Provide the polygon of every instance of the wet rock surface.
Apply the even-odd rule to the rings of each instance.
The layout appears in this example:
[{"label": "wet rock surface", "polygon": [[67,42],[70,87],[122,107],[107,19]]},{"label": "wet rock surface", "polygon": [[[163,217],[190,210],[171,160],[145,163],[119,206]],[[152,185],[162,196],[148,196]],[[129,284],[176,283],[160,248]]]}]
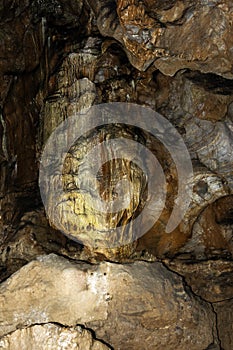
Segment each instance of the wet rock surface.
[{"label": "wet rock surface", "polygon": [[[232,272],[233,236],[233,143],[232,6],[231,0],[198,1],[104,0],[67,1],[59,0],[7,1],[0,4],[0,208],[0,287],[4,313],[1,313],[1,332],[0,347],[16,349],[20,346],[37,346],[34,340],[39,331],[46,347],[57,348],[66,336],[82,349],[155,349],[232,349],[232,314],[233,280]],[[130,102],[150,108],[164,116],[181,135],[187,147],[193,166],[193,176],[189,184],[193,189],[190,204],[180,224],[170,233],[164,232],[176,201],[179,181],[176,164],[164,145],[143,130],[124,125],[117,125],[90,132],[70,148],[64,164],[62,179],[66,193],[59,204],[68,206],[64,222],[83,228],[83,239],[74,240],[73,231],[65,235],[47,216],[41,197],[38,180],[42,152],[50,135],[62,121],[94,105],[109,102]],[[118,227],[123,223],[120,238],[124,237],[124,224],[129,223],[143,210],[146,199],[145,175],[128,161],[119,159],[106,163],[98,174],[99,193],[107,202],[116,196],[116,183],[124,176],[132,182],[135,198],[127,210],[113,215],[97,214],[88,205],[83,212],[87,196],[81,196],[77,189],[77,171],[87,151],[100,142],[114,136],[139,142],[149,149],[157,158],[163,169],[167,187],[166,203],[159,219],[149,231],[139,239],[128,244],[109,248],[83,244],[87,237],[96,240],[104,226]],[[93,271],[93,276],[102,275],[96,286],[86,288],[82,283]],[[88,326],[94,333],[74,328],[77,323],[84,325],[88,313]],[[95,299],[91,305],[80,302],[90,295]],[[29,307],[33,291],[36,314]],[[78,223],[73,221],[73,213],[84,216]],[[50,345],[47,334],[53,334],[54,344]],[[20,320],[13,317],[15,310],[19,312]],[[102,295],[102,311],[97,307]],[[52,204],[49,213],[57,213]],[[104,276],[106,265],[111,273]],[[50,317],[44,317],[47,310],[51,311]],[[105,341],[108,345],[98,342],[95,338]],[[74,316],[71,304],[78,313]],[[102,286],[108,279],[109,285]],[[52,252],[64,258],[55,257]],[[71,297],[73,304],[66,300]]]}]

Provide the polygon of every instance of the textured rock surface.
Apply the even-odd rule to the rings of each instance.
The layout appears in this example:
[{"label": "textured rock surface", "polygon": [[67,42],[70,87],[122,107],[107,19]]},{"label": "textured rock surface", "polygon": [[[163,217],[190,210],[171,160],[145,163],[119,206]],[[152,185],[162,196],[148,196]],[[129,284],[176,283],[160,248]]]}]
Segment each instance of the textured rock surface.
[{"label": "textured rock surface", "polygon": [[207,301],[215,303],[228,300],[232,298],[233,292],[232,280],[233,278],[233,264],[231,261],[215,260],[200,261],[193,259],[180,260],[178,259],[167,262],[167,266],[173,271],[183,276],[184,276],[186,282],[195,294],[199,296],[203,299]]},{"label": "textured rock surface", "polygon": [[[204,257],[223,251],[231,257],[232,252],[230,227],[217,236],[225,236],[220,244],[217,238],[211,248],[207,246],[213,234],[208,235],[197,249],[197,219],[204,208],[222,197],[232,193],[232,114],[231,110],[232,96],[232,81],[214,74],[204,74],[197,71],[181,71],[173,78],[158,73],[153,65],[144,72],[135,69],[127,59],[122,48],[113,40],[109,38],[105,39],[98,33],[93,16],[88,7],[80,2],[77,6],[71,1],[67,3],[42,1],[40,4],[35,2],[30,12],[26,2],[12,8],[12,13],[7,15],[13,21],[13,13],[28,16],[28,20],[40,26],[40,32],[35,30],[43,47],[38,46],[38,62],[32,67],[27,63],[27,74],[23,65],[18,76],[17,65],[10,75],[3,66],[4,81],[2,95],[3,110],[1,120],[2,143],[1,192],[2,221],[1,226],[5,234],[2,238],[7,245],[9,236],[22,227],[20,221],[24,213],[40,205],[37,185],[39,156],[43,145],[52,131],[61,121],[84,108],[88,108],[95,103],[118,101],[143,104],[159,111],[175,125],[184,137],[195,167],[196,173],[193,183],[195,191],[191,205],[181,226],[168,236],[163,234],[176,197],[176,169],[170,156],[155,142],[153,150],[161,163],[168,183],[168,200],[160,221],[139,244],[139,251],[147,250],[156,256],[173,255],[195,252],[195,256]],[[228,21],[227,2],[223,7],[223,2],[199,3],[174,1],[169,3],[137,2],[118,1],[114,9],[113,2],[89,1],[97,19],[97,23],[103,33],[107,33],[109,24],[113,24],[113,31],[105,35],[128,35],[126,31],[140,27],[139,34],[133,34],[131,52],[137,45],[141,54],[140,47],[146,45],[151,25],[155,31],[167,32],[183,37],[175,33],[180,30],[187,34],[188,41],[193,43],[201,53],[199,40],[190,40],[190,35],[199,35],[206,32],[207,19],[212,13],[218,17],[220,12],[224,23]],[[135,251],[135,245],[126,247],[118,251],[99,251],[111,259],[129,258]],[[136,171],[132,177],[135,182],[135,207],[139,202],[143,205],[141,191],[143,179]],[[92,212],[86,223],[86,227],[94,221],[94,228],[98,222],[106,226],[107,217],[96,218]],[[66,38],[62,38],[58,22],[64,26],[77,29],[77,37],[74,30],[68,31]],[[71,163],[66,169],[66,184],[71,184],[69,180],[76,165]],[[121,162],[115,166],[123,172],[128,172],[130,177],[132,172],[126,163]],[[134,213],[134,208],[130,208],[123,219],[125,223],[129,221]],[[114,173],[114,168],[109,164],[106,168],[106,174],[110,180]],[[190,24],[202,29],[190,34],[186,27]],[[119,224],[122,212],[113,220],[115,226]],[[199,23],[200,19],[201,8],[205,19],[202,27]],[[184,250],[180,251],[193,234],[194,238]],[[216,40],[214,31],[210,36],[206,34],[211,42]],[[78,20],[74,20],[81,12],[82,31]],[[226,26],[222,33],[230,33],[231,27]],[[9,39],[18,40],[13,34],[9,31]],[[202,65],[202,58],[191,61]],[[143,140],[149,136],[143,133],[139,136]],[[85,142],[91,146],[93,141],[87,138]],[[167,45],[173,45],[176,40],[169,40]],[[146,53],[142,55],[144,62],[148,59]],[[124,41],[120,43],[126,48],[128,41]],[[177,50],[183,50],[182,45],[177,45]],[[208,230],[203,229],[203,238]],[[35,50],[28,44],[28,50]],[[20,125],[23,132],[17,132]],[[219,47],[223,38],[219,37]]]},{"label": "textured rock surface", "polygon": [[9,335],[1,338],[0,343],[0,348],[7,350],[20,350],[24,349],[37,350],[72,350],[76,349],[85,350],[106,350],[111,348],[96,340],[94,340],[90,332],[79,327],[64,327],[49,323],[47,324],[39,325],[35,325],[28,328],[17,330]]},{"label": "textured rock surface", "polygon": [[[139,249],[145,248],[157,256],[172,255],[179,253],[190,252],[190,248],[196,251],[196,256],[207,255],[212,242],[211,253],[226,250],[226,254],[232,255],[230,230],[219,246],[215,242],[207,230],[203,230],[203,237],[204,243],[195,248],[196,240],[195,231],[197,225],[192,228],[198,216],[207,205],[211,205],[217,199],[233,192],[232,175],[232,122],[230,118],[223,120],[227,111],[227,105],[231,103],[232,98],[230,90],[219,93],[221,82],[214,84],[211,92],[199,86],[199,80],[206,79],[205,75],[179,74],[172,80],[168,80],[168,89],[165,85],[155,92],[156,97],[154,103],[159,110],[178,126],[185,139],[193,161],[194,171],[194,177],[192,183],[194,190],[190,207],[185,216],[182,224],[171,235],[164,235],[166,224],[174,203],[174,189],[177,185],[177,174],[169,154],[158,142],[145,133],[137,130],[137,139],[154,153],[162,165],[168,185],[168,199],[160,220],[140,242]],[[79,167],[85,159],[85,154],[104,139],[115,137],[124,137],[134,140],[135,130],[124,127],[106,128],[99,133],[95,130],[73,146],[66,158],[63,175],[65,193],[62,192],[58,207],[54,206],[54,196],[50,198],[49,211],[52,216],[63,215],[64,226],[68,225],[70,232],[75,237],[77,233],[73,230],[82,232],[76,237],[85,237],[89,242],[100,239],[101,233],[106,227],[116,228],[120,223],[126,225],[133,217],[144,205],[144,176],[136,169],[132,169],[130,163],[119,161],[105,165],[98,180],[100,184],[99,190],[102,197],[109,201],[113,198],[117,181],[128,173],[134,187],[134,202],[127,211],[119,211],[117,215],[99,214],[92,209],[88,202],[92,203],[92,195],[78,191],[79,184],[86,179],[90,179],[91,174],[77,177]],[[54,129],[63,120],[79,112],[81,108],[89,108],[97,99],[99,103],[105,99],[108,89],[114,86],[105,85],[114,78],[118,80],[117,93],[107,96],[107,101],[117,101],[118,97],[122,100],[126,94],[131,96],[133,90],[116,77],[120,74],[130,74],[127,69],[123,72],[112,71],[112,64],[121,65],[114,51],[109,51],[107,55],[89,54],[84,49],[78,54],[71,54],[63,62],[60,70],[57,75],[51,78],[50,85],[51,94],[48,98],[42,114],[43,120],[42,139],[45,141]],[[120,249],[120,253],[115,249],[111,251],[97,249],[107,257],[122,256],[129,257],[135,250],[135,245]],[[142,77],[143,84],[136,92],[136,96],[144,97],[141,93],[149,82],[152,88],[152,73],[148,72],[148,76]],[[187,247],[180,251],[191,235],[192,229],[194,238]],[[143,100],[152,108],[152,97],[148,96],[150,100]],[[78,214],[80,219],[78,223],[73,223]],[[211,101],[216,103],[220,109],[213,107]],[[223,226],[224,232],[217,234],[222,237],[226,234]],[[160,74],[157,80],[159,84],[162,78]],[[231,203],[226,211],[231,212]],[[108,152],[114,154],[115,149]],[[82,78],[84,74],[89,78]],[[53,181],[57,181],[56,174]],[[95,84],[89,79],[94,79]]]},{"label": "textured rock surface", "polygon": [[221,345],[222,349],[227,350],[231,350],[233,346],[233,315],[232,311],[233,307],[233,302],[232,298],[228,300],[214,304],[214,308],[217,314],[217,321],[219,336],[221,340]]},{"label": "textured rock surface", "polygon": [[207,73],[212,72],[228,78],[232,78],[232,68],[231,64],[232,54],[231,48],[232,44],[232,25],[231,18],[233,9],[231,1],[226,1],[217,0],[212,2],[208,1],[204,2],[191,0],[186,2],[180,1],[162,2],[154,3],[154,1],[122,0],[117,0],[117,7],[114,0],[105,2],[101,0],[96,1],[88,0],[97,18],[98,27],[102,35],[113,37],[117,40],[124,46],[129,59],[134,66],[140,70],[144,70],[153,63],[162,72],[167,75],[173,75],[181,69],[187,68]]},{"label": "textured rock surface", "polygon": [[148,349],[161,348],[173,349],[178,347],[182,349],[195,349],[206,348],[211,344],[216,342],[215,335],[215,316],[210,306],[201,300],[193,296],[191,292],[184,287],[181,278],[170,272],[160,263],[149,264],[142,262],[126,265],[103,263],[99,265],[75,264],[55,255],[48,255],[28,264],[2,284],[0,288],[0,301],[1,309],[0,334],[3,335],[13,331],[19,327],[41,323],[54,322],[71,326],[77,324],[84,324],[95,332],[97,338],[102,339],[117,349]]},{"label": "textured rock surface", "polygon": [[[179,277],[170,273],[159,265],[136,263],[140,267],[129,282],[130,295],[126,294],[126,300],[136,300],[132,311],[130,301],[125,304],[112,268],[116,299],[106,301],[109,312],[109,322],[96,320],[90,325],[104,339],[113,340],[116,350],[124,342],[123,349],[138,348],[133,342],[142,334],[153,350],[151,339],[159,334],[160,344],[156,348],[189,348],[192,341],[197,340],[193,348],[202,349],[218,349],[219,345],[212,344],[211,331],[216,316],[219,340],[223,349],[232,350],[232,312],[233,284],[232,269],[233,177],[232,134],[233,130],[232,17],[232,0],[201,1],[131,0],[46,0],[20,1],[4,0],[0,5],[0,177],[0,282],[5,281],[1,288],[6,288],[6,284],[22,280],[22,274],[29,266],[48,271],[43,261],[28,265],[11,279],[4,281],[24,265],[41,255],[53,253],[74,259],[94,263],[107,260],[124,263],[142,259],[151,262],[160,257],[169,268],[185,278],[182,284]],[[168,194],[165,208],[156,226],[137,242],[118,249],[90,249],[70,239],[49,224],[40,197],[38,185],[38,171],[41,152],[48,137],[61,121],[84,108],[99,103],[116,101],[137,103],[159,112],[180,132],[189,150],[194,169],[192,200],[184,219],[175,232],[165,234],[165,228],[177,195],[177,172],[171,156],[157,141],[152,148],[162,166],[168,184]],[[128,163],[119,161],[104,168],[104,178],[117,180],[123,172],[135,183],[135,205],[139,200],[143,177],[138,169],[130,169]],[[47,295],[43,287],[52,292],[67,305],[65,298],[72,290],[74,283],[61,288],[47,283],[47,276],[41,273],[41,279],[25,279],[30,287],[23,286],[25,293],[33,289],[36,295]],[[64,167],[65,182],[68,192],[77,162],[70,152]],[[53,308],[55,314],[62,318],[60,305],[51,300],[41,306],[47,309]],[[90,148],[98,139],[94,132],[88,135],[83,144]],[[34,319],[43,319],[45,313],[31,314],[28,322],[21,312],[21,317],[26,326]],[[33,327],[13,332],[23,339],[34,332]],[[148,148],[151,141],[148,134],[140,132],[140,139]],[[78,141],[72,150],[77,157],[83,150]],[[117,135],[134,135],[130,128],[122,128]],[[132,265],[110,265],[124,272]],[[13,324],[23,327],[17,320],[5,322],[5,329]],[[133,210],[124,215],[124,222],[130,221]],[[106,128],[102,133],[108,138],[113,131]],[[191,307],[184,316],[183,303]],[[147,311],[143,314],[136,305],[143,305]],[[67,319],[73,324],[73,315],[66,314]],[[86,265],[95,272],[101,267]],[[102,194],[109,195],[102,182]],[[114,224],[119,223],[120,215],[116,215]],[[108,224],[106,217],[97,221]],[[53,274],[48,281],[58,281]],[[209,302],[203,304],[195,295]],[[20,298],[17,307],[27,300]],[[22,296],[19,286],[15,286],[15,290]],[[9,316],[13,311],[9,300]],[[119,280],[126,285],[120,272]],[[154,293],[160,289],[160,299]],[[110,192],[114,193],[114,186],[109,186]],[[144,291],[149,300],[142,299]],[[213,305],[215,309],[215,316],[210,310]],[[183,284],[191,286],[187,291]],[[125,334],[121,341],[119,334]],[[98,218],[91,215],[94,222]],[[74,307],[78,303],[74,297]],[[157,330],[158,318],[161,322]],[[58,333],[64,329],[56,328]],[[149,286],[155,285],[152,291]]]},{"label": "textured rock surface", "polygon": [[208,205],[198,217],[193,226],[192,233],[192,237],[188,243],[181,249],[184,252],[188,253],[197,259],[201,259],[211,257],[220,257],[231,258],[233,254],[232,237],[233,228],[232,223],[232,216],[233,196],[225,196]]}]

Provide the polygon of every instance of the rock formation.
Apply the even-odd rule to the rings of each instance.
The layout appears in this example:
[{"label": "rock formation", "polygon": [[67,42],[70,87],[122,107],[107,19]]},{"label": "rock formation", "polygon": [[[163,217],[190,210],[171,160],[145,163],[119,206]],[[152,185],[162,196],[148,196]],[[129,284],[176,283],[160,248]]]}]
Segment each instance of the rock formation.
[{"label": "rock formation", "polygon": [[30,348],[66,349],[198,349],[232,349],[233,251],[233,53],[233,6],[230,0],[199,1],[107,0],[26,0],[18,1],[6,0],[0,4],[0,78],[0,282],[0,346],[4,349]]},{"label": "rock formation", "polygon": [[165,347],[170,350],[178,347],[182,349],[193,349],[207,348],[211,344],[217,345],[216,325],[215,315],[210,305],[199,298],[192,295],[191,291],[182,283],[182,278],[169,271],[160,263],[137,262],[125,265],[115,264],[104,262],[99,265],[75,264],[52,254],[31,262],[16,273],[0,286],[0,303],[1,311],[0,328],[1,336],[14,331],[20,326],[28,327],[34,324],[45,324],[51,322],[56,322],[70,327],[81,323],[95,332],[96,337],[112,345],[114,349],[152,349],[156,348],[161,349]]},{"label": "rock formation", "polygon": [[35,350],[45,350],[43,349],[54,350],[62,349],[67,350],[77,349],[84,350],[106,350],[111,348],[96,340],[94,340],[90,332],[79,327],[62,327],[58,325],[50,323],[42,325],[35,325],[27,328],[19,329],[12,333],[7,335],[0,340],[1,349],[14,350],[28,349]]}]

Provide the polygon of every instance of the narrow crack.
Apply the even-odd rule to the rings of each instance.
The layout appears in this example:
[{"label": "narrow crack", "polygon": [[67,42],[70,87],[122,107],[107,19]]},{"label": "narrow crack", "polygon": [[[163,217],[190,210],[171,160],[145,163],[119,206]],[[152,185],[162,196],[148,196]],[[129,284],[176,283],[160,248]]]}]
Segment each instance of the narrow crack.
[{"label": "narrow crack", "polygon": [[[212,303],[209,303],[213,312],[215,316],[215,326],[217,339],[219,344],[220,350],[225,350],[222,347],[221,339],[218,327],[218,317],[217,312],[216,312]],[[214,337],[214,334],[213,335]]]},{"label": "narrow crack", "polygon": [[222,299],[214,302],[210,302],[213,304],[217,304],[223,302],[229,301],[233,300],[233,297],[228,298]]},{"label": "narrow crack", "polygon": [[[214,308],[213,303],[210,302],[206,300],[202,297],[194,292],[192,288],[187,282],[184,276],[183,276],[176,271],[174,271],[167,265],[165,261],[161,261],[162,265],[169,271],[175,274],[181,278],[183,283],[184,289],[188,291],[189,289],[194,296],[210,306],[215,318],[215,323],[213,331],[212,329],[213,341],[217,341],[218,344],[216,345],[219,345],[219,350],[224,350],[221,345],[221,340],[218,327],[218,321],[217,313]],[[208,347],[206,350],[207,350],[210,348]],[[215,333],[214,331],[215,329]]]},{"label": "narrow crack", "polygon": [[5,337],[14,333],[15,331],[25,329],[29,329],[34,327],[35,326],[39,326],[52,325],[63,328],[67,329],[74,328],[77,332],[78,330],[76,329],[80,326],[81,330],[86,330],[90,332],[92,336],[93,340],[95,340],[107,346],[112,350],[114,350],[114,348],[104,340],[98,338],[95,333],[93,329],[86,327],[85,326],[81,324],[71,325],[63,324],[59,322],[51,321],[52,322],[48,321],[49,322],[43,322],[35,323],[28,325],[23,326],[13,330],[7,333],[2,335],[0,338],[0,340]]},{"label": "narrow crack", "polygon": [[79,326],[83,329],[88,330],[92,335],[93,339],[98,341],[107,346],[112,350],[114,350],[114,348],[107,342],[102,339],[101,339],[96,336],[96,334],[93,329],[78,324],[77,326]]}]

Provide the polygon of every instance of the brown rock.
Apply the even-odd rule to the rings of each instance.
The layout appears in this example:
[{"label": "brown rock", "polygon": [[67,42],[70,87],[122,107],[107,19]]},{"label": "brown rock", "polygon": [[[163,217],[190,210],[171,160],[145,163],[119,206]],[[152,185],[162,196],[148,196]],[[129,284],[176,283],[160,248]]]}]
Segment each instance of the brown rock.
[{"label": "brown rock", "polygon": [[171,120],[176,121],[179,119],[179,124],[185,124],[186,118],[190,115],[198,119],[208,120],[214,123],[218,121],[224,121],[227,113],[227,107],[233,99],[232,92],[233,82],[230,80],[224,79],[213,74],[202,74],[199,72],[194,72],[180,71],[172,79],[159,73],[157,76],[157,81],[158,87],[156,91],[156,109]]},{"label": "brown rock", "polygon": [[204,349],[214,342],[217,346],[215,335],[215,317],[209,305],[192,295],[189,290],[185,288],[180,277],[170,272],[160,263],[149,264],[141,262],[125,265],[103,263],[99,265],[75,264],[55,255],[48,255],[28,264],[2,284],[0,288],[0,305],[1,309],[0,332],[2,336],[14,331],[18,328],[40,323],[55,322],[71,326],[78,324],[84,324],[96,333],[97,338],[102,339],[117,349],[167,349]]},{"label": "brown rock", "polygon": [[209,302],[215,303],[227,300],[233,298],[233,263],[229,261],[220,260],[198,261],[191,257],[191,255],[188,259],[188,253],[183,260],[176,259],[172,261],[167,261],[166,264],[169,268],[185,278],[185,280],[188,285],[192,290],[194,294],[199,296],[203,299]]},{"label": "brown rock", "polygon": [[[232,263],[223,259],[232,259],[233,252],[232,235],[233,180],[232,135],[233,130],[232,17],[233,9],[231,0],[200,1],[160,0],[91,0],[85,1],[69,0],[14,1],[4,0],[0,5],[0,76],[2,80],[0,90],[0,204],[1,208],[0,219],[0,271],[2,280],[38,256],[52,252],[75,259],[92,261],[107,259],[120,262],[138,258],[153,260],[164,255],[177,256],[185,261],[175,260],[167,265],[184,278],[191,289],[184,287],[181,278],[169,272],[160,264],[135,263],[130,265],[117,265],[106,263],[96,266],[85,264],[76,265],[55,257],[44,257],[27,265],[1,285],[0,299],[2,303],[0,318],[2,334],[13,332],[2,339],[6,348],[22,347],[26,338],[29,349],[37,343],[30,341],[39,332],[44,335],[49,328],[56,334],[70,333],[76,337],[76,330],[50,325],[33,325],[37,322],[61,322],[74,326],[77,322],[85,323],[116,349],[217,349],[215,316],[208,304],[200,300],[195,294],[214,304],[222,348],[232,350]],[[168,185],[166,207],[157,224],[139,242],[110,250],[98,248],[93,252],[69,239],[49,226],[43,212],[37,213],[40,202],[37,180],[39,154],[46,139],[62,120],[92,104],[112,101],[133,102],[148,106],[160,112],[182,133],[194,165],[193,198],[182,222],[174,232],[166,235],[165,228],[175,200],[177,191],[176,170],[171,158],[157,142],[151,146],[162,165]],[[102,178],[99,191],[105,200],[114,196],[114,185],[122,174],[134,180],[134,205],[127,211],[110,217],[92,214],[87,207],[88,220],[84,221],[84,233],[96,238],[91,223],[99,227],[130,222],[141,199],[143,177],[138,168],[130,169],[129,163],[116,161],[105,165],[99,174]],[[73,172],[79,165],[78,157],[84,148],[93,147],[90,134],[84,142],[75,146],[65,159],[63,177],[68,203],[76,199],[76,214],[81,214],[82,199],[72,186],[77,182]],[[125,128],[116,131],[117,136],[134,137],[134,131]],[[147,134],[142,132],[139,137],[146,146],[152,142]],[[106,129],[101,133],[108,138],[117,129]],[[93,341],[84,330],[86,346]],[[74,227],[77,217],[68,220]],[[26,325],[31,328],[14,331]],[[94,12],[87,7],[87,1]]]},{"label": "brown rock", "polygon": [[[224,257],[228,257],[228,258],[233,256],[233,245],[232,241],[233,235],[232,210],[233,206],[233,196],[224,196],[215,201],[206,207],[202,213],[198,217],[195,222],[193,226],[192,234],[192,238],[190,242],[183,248],[192,252],[193,256],[200,258],[204,258],[213,256]],[[190,248],[192,244],[193,248]]]},{"label": "brown rock", "polygon": [[233,8],[230,0],[223,1],[219,0],[214,4],[210,1],[204,2],[191,0],[186,2],[180,1],[164,2],[159,1],[117,0],[117,7],[114,1],[104,2],[100,0],[97,1],[87,0],[96,15],[98,27],[102,35],[113,37],[119,41],[124,47],[131,63],[140,70],[145,70],[154,62],[155,67],[165,74],[173,76],[179,70],[186,68],[203,72],[212,72],[223,76],[227,78],[232,78],[231,62],[232,60],[232,30],[231,19]]},{"label": "brown rock", "polygon": [[233,347],[233,301],[232,297],[230,298],[232,299],[221,302],[214,304],[214,308],[216,313],[217,313],[217,325],[218,329],[219,337],[221,340],[221,348],[225,350],[231,350]]},{"label": "brown rock", "polygon": [[[148,134],[136,131],[141,143],[146,145],[158,158],[162,165],[168,185],[168,201],[160,219],[140,242],[138,250],[147,249],[156,256],[175,256],[191,236],[193,224],[202,210],[217,199],[230,193],[233,189],[232,180],[232,148],[230,131],[232,127],[232,121],[226,120],[222,121],[227,110],[227,105],[232,99],[229,88],[224,94],[219,92],[221,81],[216,83],[211,80],[210,92],[207,88],[207,75],[181,72],[173,79],[163,77],[159,74],[156,81],[163,86],[156,91],[156,96],[154,100],[147,94],[149,105],[157,102],[157,107],[174,123],[183,131],[190,153],[190,157],[197,158],[207,167],[199,166],[195,171],[194,177],[191,181],[194,191],[190,206],[186,213],[182,223],[175,231],[168,235],[164,233],[168,219],[174,205],[174,197],[177,185],[177,173],[170,155],[166,151],[156,140],[150,138]],[[131,181],[134,187],[134,201],[127,210],[121,210],[115,214],[104,213],[93,209],[93,194],[83,186],[93,180],[95,175],[89,170],[81,173],[80,166],[85,160],[85,154],[108,137],[135,139],[135,130],[124,127],[105,127],[98,134],[96,130],[87,135],[75,144],[67,155],[63,169],[63,178],[64,186],[56,206],[57,191],[53,191],[50,199],[47,204],[47,211],[51,217],[62,217],[63,221],[56,227],[85,245],[92,246],[98,251],[109,258],[114,259],[117,255],[128,257],[135,251],[135,245],[129,245],[118,252],[105,250],[101,247],[104,236],[102,231],[129,223],[135,214],[139,213],[144,204],[144,180],[143,175],[137,168],[133,169],[128,161],[107,162],[98,174],[98,188],[101,198],[108,201],[112,200],[116,194],[116,184],[123,176]],[[120,66],[124,59],[121,51],[118,56],[111,46],[100,55],[88,53],[84,50],[80,53],[70,55],[64,60],[60,69],[50,82],[51,94],[48,98],[43,111],[43,138],[44,142],[60,122],[78,112],[83,108],[88,108],[93,104],[98,93],[104,93],[100,100],[115,101],[119,98],[121,100],[133,94],[132,86],[134,86],[135,99],[141,98],[143,89],[155,88],[156,84],[151,70],[140,75],[135,73],[130,87],[118,78],[119,75],[128,74],[128,64],[125,70]],[[116,154],[116,148],[108,150],[109,154]],[[122,158],[127,157],[127,153],[122,152]],[[88,70],[88,78],[82,78]],[[95,79],[96,85],[92,83],[89,79]],[[123,229],[119,241],[125,233]],[[116,244],[110,240],[109,246]],[[200,82],[203,82],[204,88],[200,87]],[[214,102],[219,108],[212,107]],[[54,183],[59,177],[54,176]],[[92,189],[96,188],[93,181]]]}]

